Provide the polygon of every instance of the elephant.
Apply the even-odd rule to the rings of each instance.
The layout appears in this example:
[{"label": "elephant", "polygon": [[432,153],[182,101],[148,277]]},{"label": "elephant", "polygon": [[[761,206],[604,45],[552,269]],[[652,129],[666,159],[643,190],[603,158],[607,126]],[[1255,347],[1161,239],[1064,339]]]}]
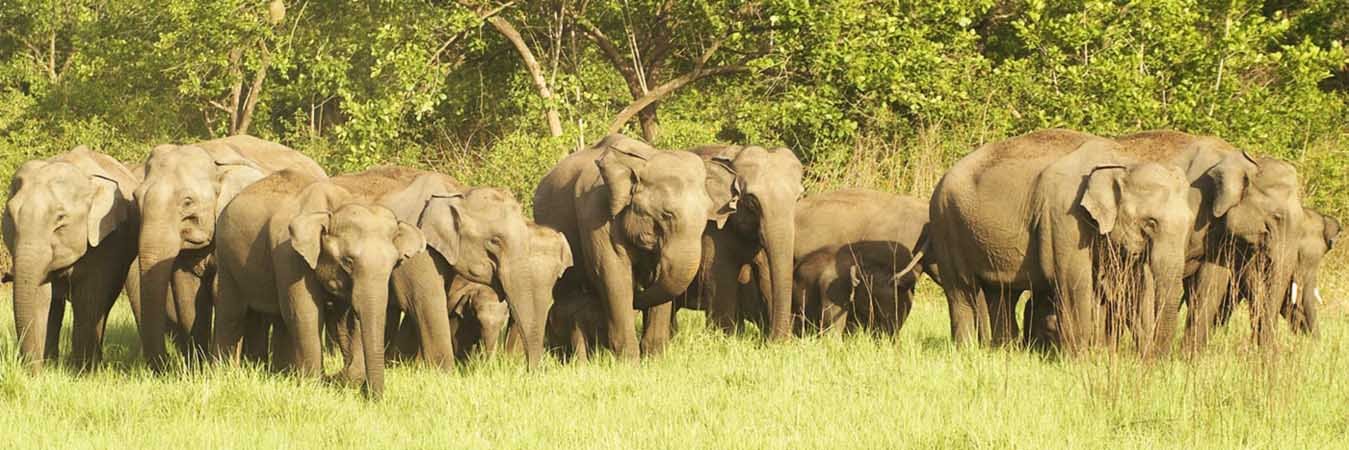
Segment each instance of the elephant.
[{"label": "elephant", "polygon": [[559,295],[556,303],[549,313],[547,324],[547,339],[549,346],[555,350],[562,359],[580,362],[587,361],[591,349],[608,344],[608,321],[598,297],[582,290],[574,290]]},{"label": "elephant", "polygon": [[[399,324],[397,315],[391,316],[390,325],[400,324],[392,333],[401,336],[400,353],[413,354],[442,369],[452,369],[455,361],[454,337],[447,291],[456,279],[492,287],[498,296],[505,299],[511,321],[522,329],[526,362],[529,368],[536,370],[544,352],[543,328],[557,273],[551,266],[536,268],[533,249],[535,229],[525,216],[521,205],[508,190],[486,187],[465,187],[452,178],[438,173],[399,167],[378,167],[358,173],[332,177],[333,182],[393,211],[396,218],[420,228],[430,249],[401,262],[392,272],[393,313],[404,316]],[[365,339],[350,339],[351,347],[359,351]],[[364,372],[349,367],[348,376]]]},{"label": "elephant", "polygon": [[[1281,306],[1280,315],[1289,321],[1292,330],[1297,333],[1316,336],[1318,332],[1318,315],[1317,310],[1322,301],[1319,290],[1318,274],[1323,258],[1333,247],[1342,228],[1340,222],[1334,218],[1304,207],[1298,242],[1298,259],[1291,286]],[[1243,298],[1250,300],[1251,294],[1243,289],[1236,289],[1223,298],[1217,318],[1217,324],[1225,325],[1228,321],[1237,301]]]},{"label": "elephant", "polygon": [[143,181],[133,193],[141,220],[138,232],[138,280],[142,309],[139,329],[144,355],[153,370],[162,370],[165,366],[164,334],[171,326],[181,353],[189,356],[204,355],[210,334],[211,306],[209,283],[215,265],[210,259],[217,218],[232,198],[250,184],[277,170],[293,168],[317,178],[327,177],[323,169],[303,154],[281,145],[245,135],[240,135],[185,145],[159,145],[153,149],[144,165]]},{"label": "elephant", "polygon": [[1244,289],[1258,298],[1252,316],[1253,334],[1261,347],[1272,348],[1278,311],[1288,291],[1297,265],[1298,237],[1303,217],[1296,171],[1290,164],[1273,158],[1252,156],[1217,137],[1193,135],[1176,131],[1154,130],[1116,138],[1122,152],[1142,160],[1174,165],[1183,169],[1190,187],[1187,197],[1191,209],[1195,212],[1194,224],[1187,247],[1185,298],[1189,309],[1183,346],[1188,354],[1205,347],[1209,329],[1232,282],[1244,284]]},{"label": "elephant", "polygon": [[489,357],[495,354],[499,340],[506,328],[509,318],[509,307],[491,286],[472,282],[460,277],[456,277],[451,283],[447,294],[452,315],[451,326],[454,330],[456,358],[461,359],[467,358],[472,348],[476,346],[479,352]]},{"label": "elephant", "polygon": [[[564,235],[581,262],[567,271],[559,282],[560,293],[588,288],[596,292],[607,315],[609,347],[623,360],[636,361],[642,354],[660,354],[669,341],[673,316],[673,297],[686,291],[697,273],[702,255],[702,236],[709,219],[716,211],[706,188],[707,174],[702,158],[687,151],[660,151],[642,142],[616,134],[605,137],[589,148],[581,149],[562,159],[539,183],[534,196],[534,216],[537,223],[554,228]],[[644,310],[642,341],[637,342],[634,308]]]},{"label": "elephant", "polygon": [[1120,144],[1108,139],[1070,130],[1047,129],[984,145],[960,160],[940,179],[930,201],[930,243],[948,301],[952,335],[959,346],[977,343],[1008,344],[1016,334],[1015,306],[1022,292],[1032,290],[1032,301],[1044,300],[1059,333],[1056,345],[1074,355],[1105,341],[1108,318],[1126,320],[1144,357],[1167,352],[1176,309],[1166,303],[1181,296],[1187,236],[1195,217],[1186,197],[1189,185],[1179,167],[1137,160],[1119,152]]},{"label": "elephant", "polygon": [[115,159],[81,145],[69,151],[44,160],[33,160],[22,165],[13,175],[2,219],[4,243],[13,260],[8,266],[12,272],[15,322],[19,353],[33,371],[41,370],[45,359],[56,360],[59,356],[59,341],[66,301],[70,301],[74,315],[72,359],[80,369],[91,369],[99,362],[106,319],[118,296],[135,255],[138,216],[133,205],[132,195],[138,183],[131,171]]},{"label": "elephant", "polygon": [[324,306],[329,302],[347,306],[350,313],[339,328],[356,329],[362,345],[344,353],[347,368],[362,367],[367,395],[377,398],[382,395],[386,320],[389,303],[390,279],[395,265],[425,251],[428,243],[419,228],[398,220],[393,211],[365,200],[362,195],[352,192],[362,186],[340,184],[331,179],[316,177],[300,169],[283,169],[257,181],[240,192],[218,217],[214,253],[218,271],[216,281],[216,319],[212,348],[218,358],[238,361],[241,341],[254,314],[281,318],[271,337],[274,366],[294,366],[301,374],[318,375],[322,373]]},{"label": "elephant", "polygon": [[807,324],[815,324],[826,333],[839,333],[846,327],[874,329],[889,334],[897,332],[903,324],[911,308],[913,291],[922,269],[919,264],[925,256],[920,250],[928,220],[928,204],[915,198],[864,189],[846,189],[806,197],[797,204],[795,221],[796,233],[793,305],[800,321],[797,330],[804,330]]},{"label": "elephant", "polygon": [[[539,292],[547,292],[549,295],[536,295],[533,309],[545,320],[535,322],[535,334],[544,337],[544,345],[548,347],[547,321],[554,306],[554,296],[552,292],[563,275],[574,263],[571,245],[563,234],[549,227],[536,224],[530,224],[531,235],[529,264],[534,278],[533,282]],[[521,322],[512,320],[510,326],[506,347],[512,353],[517,354],[522,352],[523,335]]]},{"label": "elephant", "polygon": [[[703,259],[698,276],[677,306],[704,309],[707,313],[709,323],[726,332],[735,332],[746,319],[755,322],[769,339],[782,339],[791,332],[792,248],[795,237],[794,221],[796,205],[804,191],[802,164],[792,151],[786,148],[767,148],[756,146],[706,145],[689,150],[703,158],[708,176],[707,189],[717,210],[706,227],[703,238]],[[749,264],[767,283],[755,283],[763,292],[740,287],[735,278],[738,268]]]}]

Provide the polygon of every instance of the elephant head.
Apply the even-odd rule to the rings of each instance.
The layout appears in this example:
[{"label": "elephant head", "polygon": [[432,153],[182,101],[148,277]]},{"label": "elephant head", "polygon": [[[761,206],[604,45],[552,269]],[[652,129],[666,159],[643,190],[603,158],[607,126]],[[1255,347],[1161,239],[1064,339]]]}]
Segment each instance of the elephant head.
[{"label": "elephant head", "polygon": [[[562,233],[542,225],[530,224],[531,244],[530,266],[534,276],[534,290],[536,296],[532,305],[518,305],[517,308],[532,307],[534,317],[547,318],[554,303],[553,290],[556,283],[562,276],[567,268],[573,266],[573,256],[570,244]],[[535,321],[536,332],[542,337],[546,331],[545,320]]]},{"label": "elephant head", "polygon": [[392,212],[380,206],[349,203],[330,211],[326,210],[304,213],[294,218],[288,225],[291,246],[313,273],[318,282],[330,295],[349,300],[359,328],[363,352],[366,381],[371,395],[378,396],[383,392],[385,329],[391,271],[398,262],[424,251],[426,243],[421,232],[411,225],[398,221]]},{"label": "elephant head", "polygon": [[767,286],[769,309],[772,314],[769,333],[773,338],[785,338],[790,333],[791,321],[790,311],[793,247],[795,240],[795,207],[804,191],[802,164],[792,151],[782,147],[769,149],[756,146],[708,146],[695,149],[694,153],[702,155],[707,163],[707,189],[715,208],[709,219],[720,229],[728,222],[732,231],[747,241],[760,245],[765,253],[767,266],[755,268],[768,274],[771,286]]},{"label": "elephant head", "polygon": [[[51,301],[65,301],[51,298],[49,274],[71,267],[92,248],[97,246],[132,215],[129,193],[120,188],[117,181],[88,171],[74,163],[60,160],[26,162],[13,177],[3,216],[3,238],[13,260],[15,319],[21,356],[39,368],[45,349],[47,313]],[[82,146],[74,152],[89,152]]]},{"label": "elephant head", "polygon": [[607,150],[595,161],[608,192],[608,210],[615,241],[626,247],[633,266],[638,293],[634,298],[634,307],[645,308],[667,301],[686,290],[696,275],[702,257],[702,235],[714,206],[706,188],[706,170],[700,158],[688,152],[661,152],[637,140],[618,135],[610,135],[596,145]]},{"label": "elephant head", "polygon": [[[1288,163],[1272,158],[1254,158],[1242,151],[1225,152],[1223,159],[1206,171],[1212,187],[1211,214],[1221,232],[1218,236],[1245,248],[1251,257],[1246,259],[1241,281],[1262,311],[1274,311],[1287,293],[1297,264],[1298,247],[1301,225],[1304,216],[1299,195],[1299,183],[1295,169]],[[1266,341],[1269,333],[1260,333],[1262,341]]]},{"label": "elephant head", "polygon": [[[454,313],[464,317],[470,317],[477,323],[480,351],[489,356],[494,354],[499,347],[498,343],[510,317],[509,307],[490,286],[467,281],[457,276],[449,288],[449,302]],[[466,351],[471,342],[463,342]]]},{"label": "elephant head", "polygon": [[247,186],[265,175],[263,169],[234,152],[214,147],[209,151],[204,147],[192,145],[160,145],[153,149],[144,167],[143,180],[135,192],[135,201],[141,217],[138,254],[142,301],[145,313],[142,319],[142,335],[145,352],[153,366],[158,366],[163,353],[164,310],[167,305],[174,261],[182,251],[204,249],[212,244],[217,217],[231,199]]},{"label": "elephant head", "polygon": [[532,309],[521,305],[534,305],[538,296],[551,296],[551,284],[546,292],[536,292],[534,269],[530,263],[532,232],[519,203],[509,191],[495,188],[474,188],[461,192],[446,184],[440,174],[427,174],[418,177],[404,189],[390,194],[380,202],[391,207],[398,216],[415,222],[426,238],[427,245],[449,265],[459,277],[497,289],[504,294],[512,310],[512,315],[523,327],[527,361],[530,367],[536,367],[543,353],[543,335],[535,333],[544,317],[535,315]]},{"label": "elephant head", "polygon": [[[1079,204],[1098,234],[1112,244],[1113,256],[1097,273],[1104,277],[1118,276],[1115,281],[1142,280],[1151,284],[1140,289],[1122,288],[1125,292],[1114,292],[1115,295],[1133,295],[1135,304],[1128,313],[1143,336],[1137,336],[1145,354],[1168,345],[1182,291],[1188,236],[1194,222],[1194,214],[1188,202],[1189,184],[1183,172],[1175,167],[1153,163],[1142,163],[1130,166],[1114,165],[1097,166],[1088,173]],[[1141,269],[1142,273],[1127,270]]]}]

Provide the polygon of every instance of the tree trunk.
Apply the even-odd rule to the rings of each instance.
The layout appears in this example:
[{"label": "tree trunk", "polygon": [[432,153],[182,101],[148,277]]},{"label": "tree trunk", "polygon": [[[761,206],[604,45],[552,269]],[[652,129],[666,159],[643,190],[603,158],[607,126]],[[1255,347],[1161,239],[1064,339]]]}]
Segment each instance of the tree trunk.
[{"label": "tree trunk", "polygon": [[499,16],[492,16],[485,20],[512,43],[527,69],[533,82],[545,104],[545,113],[550,136],[557,137],[562,135],[562,128],[558,112],[553,102],[553,95],[539,63],[531,50],[515,27],[507,21]]}]

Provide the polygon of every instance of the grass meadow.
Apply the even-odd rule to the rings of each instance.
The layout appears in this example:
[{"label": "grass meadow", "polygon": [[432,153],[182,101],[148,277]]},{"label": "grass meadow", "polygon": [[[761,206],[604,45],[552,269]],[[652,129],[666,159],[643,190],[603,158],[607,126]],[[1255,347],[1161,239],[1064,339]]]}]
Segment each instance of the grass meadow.
[{"label": "grass meadow", "polygon": [[[1243,308],[1202,357],[1143,363],[1128,353],[1066,359],[1012,349],[955,349],[949,338],[945,303],[938,288],[924,281],[910,321],[896,339],[857,335],[840,338],[808,338],[782,344],[764,345],[753,330],[730,338],[704,328],[701,312],[682,311],[679,332],[667,354],[632,365],[603,356],[583,365],[566,365],[548,359],[543,370],[529,374],[515,358],[471,361],[450,374],[410,363],[393,365],[388,373],[386,398],[378,404],[364,400],[357,390],[248,367],[208,367],[155,376],[143,366],[128,305],[119,302],[109,325],[104,367],[89,375],[53,367],[33,377],[16,360],[8,287],[0,311],[0,431],[0,448],[764,448],[1342,448],[1349,438],[1349,272],[1335,270],[1322,289],[1327,309],[1320,340],[1283,335],[1285,352],[1272,357],[1251,346]],[[325,364],[334,371],[339,357],[330,354]],[[1349,259],[1336,254],[1337,268]]]}]

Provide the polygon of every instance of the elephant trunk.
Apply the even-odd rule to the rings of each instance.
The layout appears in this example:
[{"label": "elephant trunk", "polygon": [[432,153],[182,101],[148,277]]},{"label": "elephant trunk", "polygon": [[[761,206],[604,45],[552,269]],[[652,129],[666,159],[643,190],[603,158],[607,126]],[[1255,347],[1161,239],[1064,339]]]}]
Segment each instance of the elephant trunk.
[{"label": "elephant trunk", "polygon": [[43,243],[29,240],[20,240],[16,246],[14,258],[14,316],[17,336],[21,355],[34,372],[42,368],[49,322],[49,313],[52,307],[51,286],[47,281],[47,270],[52,258],[52,252],[49,246]]},{"label": "elephant trunk", "polygon": [[140,280],[140,299],[141,303],[140,334],[144,356],[153,370],[163,370],[166,360],[164,337],[166,331],[168,306],[174,262],[179,253],[181,246],[178,232],[173,228],[171,220],[146,220],[142,228],[138,251]]},{"label": "elephant trunk", "polygon": [[644,309],[670,301],[676,296],[686,291],[696,276],[700,265],[702,253],[702,236],[703,228],[686,227],[677,234],[673,234],[659,250],[659,258],[655,268],[655,282],[634,296],[634,307]]},{"label": "elephant trunk", "polygon": [[1183,290],[1185,262],[1184,239],[1178,238],[1174,245],[1164,246],[1165,250],[1155,246],[1149,266],[1154,284],[1152,291],[1155,322],[1155,328],[1152,332],[1151,341],[1151,354],[1164,358],[1170,354]]},{"label": "elephant trunk", "polygon": [[769,207],[765,201],[763,215],[760,224],[760,230],[763,248],[767,258],[767,267],[760,267],[761,271],[766,270],[769,275],[771,286],[768,292],[769,329],[767,333],[770,340],[784,340],[790,335],[792,325],[791,304],[793,261],[795,234],[794,199],[788,199],[786,208]]},{"label": "elephant trunk", "polygon": [[[540,300],[552,295],[550,289],[548,292],[536,291],[531,274],[533,270],[518,263],[512,264],[503,264],[497,272],[508,303],[512,320],[518,321],[520,336],[523,340],[527,366],[530,370],[537,369],[544,352],[543,327],[547,312]],[[484,326],[484,337],[490,331]],[[520,258],[515,261],[526,261],[528,258]],[[485,338],[483,343],[489,342]]]},{"label": "elephant trunk", "polygon": [[354,277],[354,285],[352,291],[352,305],[359,325],[366,375],[366,392],[372,399],[382,398],[384,384],[385,354],[385,328],[387,317],[389,282],[389,270],[383,270],[382,277],[378,274]]},{"label": "elephant trunk", "polygon": [[1250,298],[1258,345],[1268,349],[1273,348],[1275,332],[1279,317],[1278,313],[1291,288],[1296,262],[1296,249],[1291,245],[1273,246],[1267,250],[1269,254],[1256,257],[1265,257],[1263,267],[1258,263],[1256,273],[1247,273],[1243,280]]}]

